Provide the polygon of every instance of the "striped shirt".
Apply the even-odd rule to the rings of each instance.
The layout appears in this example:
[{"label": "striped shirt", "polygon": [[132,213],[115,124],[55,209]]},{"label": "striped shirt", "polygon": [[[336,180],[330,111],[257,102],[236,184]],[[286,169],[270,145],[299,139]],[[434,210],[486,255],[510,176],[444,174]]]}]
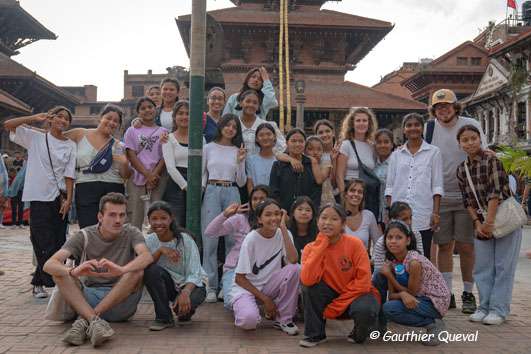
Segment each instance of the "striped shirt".
[{"label": "striped shirt", "polygon": [[[488,201],[494,198],[498,198],[500,202],[507,199],[511,196],[508,177],[500,161],[496,156],[482,151],[471,160],[469,157],[457,167],[457,177],[460,189],[463,197],[463,201],[465,208],[470,206],[476,209],[482,208],[488,208]],[[464,164],[467,163],[472,181],[481,205],[478,204],[468,182]]]}]

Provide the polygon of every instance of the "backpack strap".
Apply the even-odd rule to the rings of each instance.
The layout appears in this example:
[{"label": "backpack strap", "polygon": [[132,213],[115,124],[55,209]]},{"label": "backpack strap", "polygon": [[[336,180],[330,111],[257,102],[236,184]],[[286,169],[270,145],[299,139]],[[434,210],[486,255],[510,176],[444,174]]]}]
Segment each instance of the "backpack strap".
[{"label": "backpack strap", "polygon": [[435,120],[433,119],[431,120],[429,120],[426,125],[426,132],[425,141],[430,144],[431,144],[433,137],[434,130],[435,126]]}]

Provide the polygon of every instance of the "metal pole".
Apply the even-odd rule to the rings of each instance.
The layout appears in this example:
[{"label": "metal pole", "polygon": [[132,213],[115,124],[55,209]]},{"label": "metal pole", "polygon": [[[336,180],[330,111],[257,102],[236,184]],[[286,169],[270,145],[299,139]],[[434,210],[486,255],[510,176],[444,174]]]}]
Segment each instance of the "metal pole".
[{"label": "metal pole", "polygon": [[187,188],[187,203],[186,207],[187,211],[186,226],[193,233],[201,250],[201,197],[202,163],[202,127],[204,98],[205,66],[206,26],[206,0],[192,0],[190,56],[190,111],[189,134],[189,150],[187,179],[188,183]]}]

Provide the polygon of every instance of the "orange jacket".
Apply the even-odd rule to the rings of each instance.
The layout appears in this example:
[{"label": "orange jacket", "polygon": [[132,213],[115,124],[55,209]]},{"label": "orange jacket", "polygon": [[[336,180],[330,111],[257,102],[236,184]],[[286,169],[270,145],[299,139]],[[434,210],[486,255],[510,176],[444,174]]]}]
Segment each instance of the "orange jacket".
[{"label": "orange jacket", "polygon": [[330,319],[336,318],[345,312],[350,304],[361,295],[373,293],[380,302],[379,292],[372,286],[370,264],[367,252],[361,240],[344,234],[336,244],[330,244],[328,237],[320,233],[314,242],[308,244],[303,250],[302,259],[301,281],[304,286],[313,286],[322,280],[340,295],[325,308],[323,316]]}]

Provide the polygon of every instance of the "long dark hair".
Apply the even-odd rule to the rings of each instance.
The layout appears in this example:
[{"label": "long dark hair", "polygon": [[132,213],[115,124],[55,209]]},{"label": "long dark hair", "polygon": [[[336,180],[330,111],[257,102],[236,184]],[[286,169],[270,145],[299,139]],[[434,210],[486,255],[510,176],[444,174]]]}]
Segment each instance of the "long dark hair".
[{"label": "long dark hair", "polygon": [[308,232],[307,236],[310,237],[315,238],[317,231],[317,212],[313,203],[311,199],[307,196],[300,196],[295,199],[292,205],[289,213],[290,217],[289,220],[288,227],[293,236],[294,237],[298,237],[298,224],[295,218],[294,213],[297,207],[305,203],[309,205],[311,209],[312,213],[312,218],[309,223]]},{"label": "long dark hair", "polygon": [[[167,77],[162,80],[160,84],[160,89],[162,93],[162,89],[163,85],[168,83],[172,84],[176,87],[177,95],[175,103],[177,103],[179,100],[180,85],[178,81],[178,80],[175,79],[170,77]],[[165,105],[164,104],[164,100],[161,96],[161,106]]]},{"label": "long dark hair", "polygon": [[252,200],[253,196],[256,192],[261,191],[265,193],[266,195],[266,199],[270,197],[272,193],[271,194],[271,189],[266,185],[256,185],[252,190],[249,196],[249,201],[248,222],[252,230],[258,228],[258,222],[257,218],[256,213],[252,206]]},{"label": "long dark hair", "polygon": [[156,105],[154,101],[150,98],[146,96],[139,98],[136,103],[135,108],[136,113],[138,114],[139,112],[140,106],[141,108],[142,103],[147,102],[151,103],[156,109]]},{"label": "long dark hair", "polygon": [[399,215],[404,211],[408,210],[408,211],[412,212],[412,210],[409,204],[405,202],[399,201],[394,201],[390,207],[389,212],[389,218],[392,219],[398,219]]},{"label": "long dark hair", "polygon": [[[236,107],[235,108],[236,110],[240,110],[242,109],[238,102],[240,102],[242,98],[240,97],[247,91],[252,90],[256,92],[258,96],[260,104],[263,102],[264,95],[260,88],[258,91],[252,89],[248,86],[248,82],[250,78],[255,72],[260,71],[258,67],[254,68],[247,72],[241,88],[236,99],[238,103]],[[259,108],[256,114],[260,114],[260,106]],[[262,77],[262,79],[262,88],[264,81]]]},{"label": "long dark hair", "polygon": [[257,128],[255,132],[255,145],[259,147],[261,150],[261,147],[257,140],[258,135],[261,130],[266,129],[270,130],[272,132],[275,137],[275,145],[276,143],[276,133],[274,128],[271,124],[266,122],[267,123],[261,123]]},{"label": "long dark hair", "polygon": [[231,143],[238,148],[240,148],[243,141],[242,131],[241,124],[239,118],[235,114],[227,113],[222,116],[218,124],[218,127],[214,141],[218,142],[222,135],[222,129],[226,126],[233,120],[236,124],[236,135],[232,138]]},{"label": "long dark hair", "polygon": [[[366,197],[366,183],[362,180],[358,178],[354,178],[356,179],[349,180],[346,184],[345,189],[345,195],[353,185],[358,184],[362,186],[363,190],[363,197],[360,203],[359,207],[359,211],[362,212],[364,208],[364,205]],[[348,214],[350,217],[351,212],[347,210],[346,203],[346,198],[343,202],[344,204],[343,206],[347,212],[347,216]]]},{"label": "long dark hair", "polygon": [[386,243],[389,231],[393,229],[397,229],[406,235],[406,237],[410,239],[410,243],[407,247],[407,250],[417,250],[416,239],[414,234],[408,226],[408,225],[403,222],[399,220],[394,219],[389,222],[386,228],[384,234],[384,239],[383,239],[386,257],[386,259],[392,261],[397,259],[389,250]]},{"label": "long dark hair", "polygon": [[333,133],[333,137],[332,144],[335,145],[336,141],[336,137],[335,128],[334,126],[329,120],[325,119],[321,119],[314,123],[313,130],[314,135],[318,135],[317,130],[318,132],[319,127],[323,125],[326,126],[331,129]]},{"label": "long dark hair", "polygon": [[246,97],[250,95],[253,95],[257,96],[259,103],[256,113],[256,114],[260,114],[261,111],[260,108],[262,104],[263,97],[263,93],[261,97],[258,91],[251,89],[250,89],[243,92],[238,95],[237,100],[238,103],[234,110],[242,110],[241,103]]},{"label": "long dark hair", "polygon": [[163,211],[167,213],[171,217],[172,221],[169,228],[177,242],[177,243],[182,242],[182,233],[187,234],[194,239],[192,232],[179,225],[176,220],[175,216],[172,211],[170,204],[164,201],[154,201],[150,206],[147,213],[148,219],[153,212],[158,211]]},{"label": "long dark hair", "polygon": [[119,122],[120,126],[122,125],[122,121],[124,113],[123,109],[120,107],[116,105],[112,104],[106,104],[101,111],[99,115],[102,117],[108,113],[111,112],[113,112],[117,114],[119,118]]},{"label": "long dark hair", "polygon": [[[255,210],[255,215],[257,219],[261,217],[266,207],[270,205],[274,205],[278,206],[278,208],[282,210],[282,208],[280,204],[277,200],[270,198],[266,198],[263,202],[258,205]],[[261,223],[257,222],[257,228],[261,227]]]}]

